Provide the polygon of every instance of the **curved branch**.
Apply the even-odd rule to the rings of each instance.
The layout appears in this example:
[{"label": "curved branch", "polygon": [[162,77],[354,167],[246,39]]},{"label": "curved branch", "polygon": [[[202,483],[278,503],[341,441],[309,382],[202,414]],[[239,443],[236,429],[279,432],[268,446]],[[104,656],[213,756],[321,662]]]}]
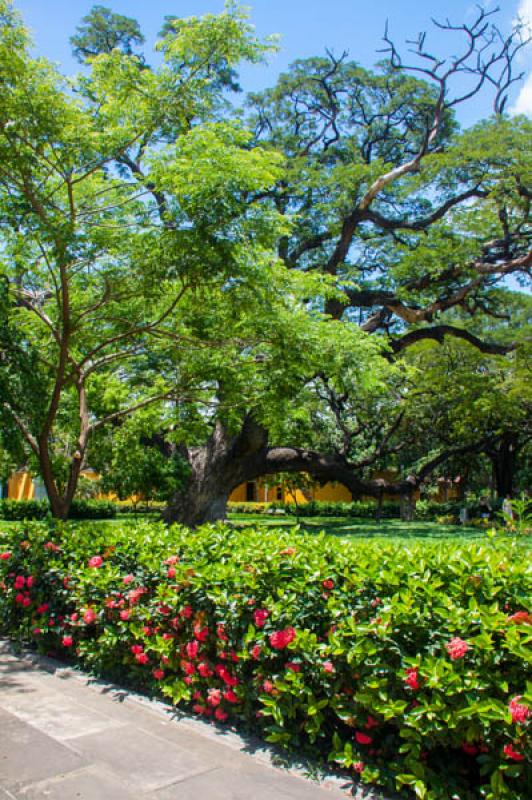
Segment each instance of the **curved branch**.
[{"label": "curved branch", "polygon": [[442,344],[446,336],[451,336],[462,339],[475,347],[480,351],[484,353],[496,355],[504,355],[516,349],[517,345],[514,342],[507,345],[484,341],[466,330],[449,325],[439,325],[431,327],[419,329],[412,331],[397,339],[392,339],[390,343],[393,353],[397,354],[405,349],[422,340],[431,339],[436,341]]}]

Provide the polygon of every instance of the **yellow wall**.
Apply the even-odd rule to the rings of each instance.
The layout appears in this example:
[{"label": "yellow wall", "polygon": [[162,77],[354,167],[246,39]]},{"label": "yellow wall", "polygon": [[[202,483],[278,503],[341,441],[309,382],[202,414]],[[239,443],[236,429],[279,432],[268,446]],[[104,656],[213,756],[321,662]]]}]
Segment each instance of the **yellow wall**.
[{"label": "yellow wall", "polygon": [[12,474],[8,481],[8,498],[15,500],[29,500],[34,498],[34,487],[30,473],[21,471]]},{"label": "yellow wall", "polygon": [[[350,502],[352,499],[352,494],[346,487],[339,483],[327,483],[322,486],[317,486],[306,492],[296,489],[293,493],[276,486],[266,488],[262,481],[255,482],[255,490],[256,502],[292,502],[296,501],[299,505],[314,499],[317,500],[333,502]],[[230,495],[229,502],[241,503],[247,501],[247,483],[241,483]],[[281,489],[281,499],[278,501],[278,489]]]}]

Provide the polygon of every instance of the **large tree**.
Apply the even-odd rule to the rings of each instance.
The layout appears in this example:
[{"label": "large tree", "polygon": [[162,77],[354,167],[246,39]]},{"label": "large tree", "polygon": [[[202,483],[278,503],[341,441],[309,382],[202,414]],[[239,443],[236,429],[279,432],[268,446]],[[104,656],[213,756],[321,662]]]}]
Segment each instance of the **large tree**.
[{"label": "large tree", "polygon": [[[159,44],[165,60],[159,70],[139,69],[139,59],[115,48],[95,55],[89,73],[79,79],[75,93],[50,63],[29,55],[27,35],[10,3],[0,0],[0,91],[3,97],[0,124],[0,198],[2,285],[7,291],[1,305],[6,324],[0,372],[2,420],[8,426],[17,427],[37,461],[55,517],[66,517],[94,434],[105,425],[112,424],[149,405],[192,396],[201,389],[202,376],[179,366],[202,338],[202,304],[204,299],[237,308],[240,281],[266,280],[271,266],[269,239],[276,232],[274,215],[241,198],[266,188],[274,181],[279,160],[249,144],[249,137],[238,124],[220,119],[223,103],[216,67],[259,58],[264,50],[237,9],[185,22]],[[149,370],[150,350],[163,340],[172,351],[173,367],[171,383]],[[213,346],[224,347],[224,334]]]},{"label": "large tree", "polygon": [[[357,493],[410,492],[449,458],[478,451],[485,445],[485,438],[451,443],[427,441],[426,452],[410,460],[397,455],[408,443],[409,430],[404,421],[404,392],[412,389],[389,378],[387,399],[381,391],[366,398],[361,384],[351,382],[359,355],[350,348],[355,330],[373,336],[389,362],[405,363],[407,350],[423,340],[441,343],[451,336],[481,353],[502,355],[513,352],[514,343],[479,336],[470,320],[479,315],[497,317],[504,309],[504,285],[509,276],[523,281],[530,277],[532,266],[529,217],[531,169],[529,146],[532,127],[528,121],[504,116],[508,89],[518,77],[513,60],[527,38],[520,25],[505,37],[492,23],[492,13],[481,10],[471,24],[436,23],[440,30],[462,39],[462,49],[450,58],[430,52],[425,34],[409,45],[412,62],[405,62],[387,32],[385,60],[373,71],[333,55],[297,61],[272,89],[250,96],[250,116],[258,142],[286,155],[286,169],[274,188],[256,197],[288,220],[291,228],[279,239],[278,256],[289,270],[322,278],[308,305],[324,313],[325,338],[336,335],[335,321],[343,332],[336,340],[344,361],[340,371],[329,347],[322,347],[321,362],[290,387],[292,410],[286,409],[283,424],[266,422],[262,404],[241,409],[241,427],[228,426],[221,412],[213,416],[209,441],[186,451],[192,467],[188,495],[193,521],[220,516],[229,490],[239,482],[279,471],[304,470],[317,479],[340,481]],[[492,89],[494,117],[461,132],[455,111],[474,102],[485,87]],[[396,482],[372,481],[368,471],[387,457],[392,458],[400,473]],[[180,491],[168,511],[169,518],[182,518],[187,496]],[[303,425],[300,418],[314,409],[314,423]],[[370,369],[379,372],[376,353]]]}]

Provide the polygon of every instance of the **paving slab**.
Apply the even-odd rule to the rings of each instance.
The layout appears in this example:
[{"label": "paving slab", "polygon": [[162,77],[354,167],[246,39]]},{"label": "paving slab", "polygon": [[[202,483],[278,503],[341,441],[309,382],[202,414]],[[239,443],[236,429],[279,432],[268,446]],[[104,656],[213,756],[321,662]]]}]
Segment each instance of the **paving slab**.
[{"label": "paving slab", "polygon": [[[197,775],[212,769],[216,764],[209,758],[191,748],[184,749],[173,743],[152,735],[141,728],[135,728],[129,725],[121,728],[119,732],[111,731],[76,738],[73,747],[88,761],[104,764],[123,780],[125,784],[145,793]],[[219,754],[218,763],[223,763],[223,749]]]},{"label": "paving slab", "polygon": [[92,765],[83,769],[32,784],[18,791],[14,800],[69,800],[73,798],[77,800],[138,800],[139,796],[138,791],[130,791],[123,785],[122,781],[111,774],[105,772],[100,765]]},{"label": "paving slab", "polygon": [[0,786],[5,790],[14,790],[23,785],[57,775],[63,775],[72,770],[77,769],[87,763],[83,757],[16,717],[3,712],[0,721],[1,728],[0,745]]},{"label": "paving slab", "polygon": [[0,642],[0,800],[133,800],[254,800],[339,800],[352,795],[351,786],[340,779],[332,779],[320,784],[304,779],[301,769],[284,770],[273,768],[274,754],[264,743],[240,737],[237,733],[185,715],[168,713],[168,706],[94,679],[56,661],[26,653],[18,657],[8,644]]},{"label": "paving slab", "polygon": [[156,800],[195,800],[208,798],[214,800],[281,800],[323,800],[328,797],[332,800],[331,793],[325,789],[307,780],[296,778],[287,782],[286,777],[279,771],[268,770],[259,765],[243,769],[236,759],[231,759],[225,768],[217,768],[172,785],[155,793]]}]

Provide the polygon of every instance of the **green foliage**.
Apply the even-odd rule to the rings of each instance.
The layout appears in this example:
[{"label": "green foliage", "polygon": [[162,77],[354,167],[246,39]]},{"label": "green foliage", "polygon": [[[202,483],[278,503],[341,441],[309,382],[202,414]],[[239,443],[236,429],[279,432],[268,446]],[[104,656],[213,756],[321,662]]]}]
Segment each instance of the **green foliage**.
[{"label": "green foliage", "polygon": [[[191,703],[193,712],[222,721],[246,721],[274,744],[327,759],[359,774],[362,781],[430,800],[527,800],[532,778],[530,720],[526,710],[532,706],[532,619],[529,606],[532,584],[529,549],[510,537],[478,543],[408,544],[333,541],[330,537],[264,530],[235,532],[222,525],[191,530],[144,524],[136,526],[57,526],[52,530],[39,523],[12,528],[0,538],[0,616],[3,634],[31,641],[43,652],[72,653],[85,667],[171,699],[176,704]],[[512,701],[526,709],[512,712]]]},{"label": "green foliage", "polygon": [[77,28],[77,34],[71,37],[70,42],[72,46],[74,55],[81,63],[102,53],[111,53],[115,48],[127,56],[133,55],[133,46],[144,44],[144,37],[136,20],[113,12],[108,8],[96,4],[85,17]]},{"label": "green foliage", "polygon": [[[0,519],[13,521],[30,520],[42,520],[50,515],[50,504],[45,500],[20,500],[0,499]],[[92,500],[79,498],[73,500],[70,515],[72,519],[106,519],[115,518],[117,511],[117,504],[103,500]]]}]

